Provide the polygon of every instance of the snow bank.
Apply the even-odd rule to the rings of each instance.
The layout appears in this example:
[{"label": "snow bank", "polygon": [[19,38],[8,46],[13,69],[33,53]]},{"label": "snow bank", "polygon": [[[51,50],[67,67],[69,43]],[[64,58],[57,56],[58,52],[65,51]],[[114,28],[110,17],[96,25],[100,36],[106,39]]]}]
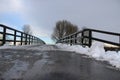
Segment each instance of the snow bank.
[{"label": "snow bank", "polygon": [[107,61],[113,66],[120,69],[120,51],[118,52],[113,51],[109,51],[105,52],[104,48],[104,44],[100,42],[94,42],[90,48],[86,47],[83,47],[79,45],[75,45],[71,46],[66,44],[59,44],[61,43],[57,44],[56,45],[56,46],[63,50],[68,51],[75,51],[77,53],[84,54],[89,55],[87,56],[97,59],[95,60]]},{"label": "snow bank", "polygon": [[60,43],[56,44],[57,47],[63,50],[68,51],[74,51],[78,53],[84,54],[88,52],[89,48],[87,47],[85,47],[85,48],[79,45],[75,45],[71,46],[66,44],[61,44]]},{"label": "snow bank", "polygon": [[103,59],[107,61],[109,61],[109,63],[116,67],[120,69],[120,51],[118,52],[112,51],[108,51],[103,55]]},{"label": "snow bank", "polygon": [[90,48],[88,54],[92,57],[93,57],[97,59],[102,59],[105,53],[104,46],[104,44],[100,42],[94,42]]}]

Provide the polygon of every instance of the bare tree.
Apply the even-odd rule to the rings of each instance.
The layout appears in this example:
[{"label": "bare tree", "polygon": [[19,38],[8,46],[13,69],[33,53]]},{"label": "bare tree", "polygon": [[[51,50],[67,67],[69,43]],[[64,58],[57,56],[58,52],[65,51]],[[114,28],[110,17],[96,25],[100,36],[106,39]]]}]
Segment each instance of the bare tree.
[{"label": "bare tree", "polygon": [[61,21],[59,21],[57,22],[52,35],[52,39],[55,41],[56,41],[63,37],[73,33],[77,31],[78,31],[78,27],[70,22],[65,20]]},{"label": "bare tree", "polygon": [[30,25],[27,24],[23,26],[23,32],[28,34],[32,35],[32,31]]}]

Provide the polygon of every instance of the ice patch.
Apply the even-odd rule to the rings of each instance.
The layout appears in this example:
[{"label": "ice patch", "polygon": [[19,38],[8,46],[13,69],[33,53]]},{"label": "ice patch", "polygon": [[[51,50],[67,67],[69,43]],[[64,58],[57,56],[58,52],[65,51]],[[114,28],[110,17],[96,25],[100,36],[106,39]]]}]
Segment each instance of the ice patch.
[{"label": "ice patch", "polygon": [[40,77],[35,75],[43,74],[45,74],[43,73],[47,71],[47,72],[49,71],[45,69],[44,65],[47,64],[54,64],[54,61],[52,61],[48,59],[50,57],[46,54],[43,54],[43,58],[42,59],[35,62],[32,68],[33,69],[28,70],[26,74],[24,76],[24,80],[33,80],[37,77]]},{"label": "ice patch", "polygon": [[17,60],[13,62],[15,62],[15,63],[13,67],[11,69],[4,73],[3,78],[5,80],[13,80],[22,79],[22,77],[24,73],[24,72],[28,70],[28,66],[29,64],[25,62]]}]

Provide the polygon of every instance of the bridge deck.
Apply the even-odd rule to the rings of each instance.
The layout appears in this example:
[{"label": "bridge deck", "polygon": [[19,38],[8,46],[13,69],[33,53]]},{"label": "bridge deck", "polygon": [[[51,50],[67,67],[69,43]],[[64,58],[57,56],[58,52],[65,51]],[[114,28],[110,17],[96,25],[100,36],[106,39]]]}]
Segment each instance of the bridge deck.
[{"label": "bridge deck", "polygon": [[63,51],[58,49],[56,46],[50,45],[48,46],[32,46],[30,47],[13,49],[13,48],[4,49],[0,49],[0,53],[1,57],[0,58],[0,78],[4,80],[9,80],[10,78],[14,80],[15,79],[17,80],[17,78],[20,80],[119,80],[120,78],[120,71],[115,70],[107,67],[111,65],[106,64],[103,62],[96,61],[92,59],[88,58],[84,55],[81,55],[74,52]]}]

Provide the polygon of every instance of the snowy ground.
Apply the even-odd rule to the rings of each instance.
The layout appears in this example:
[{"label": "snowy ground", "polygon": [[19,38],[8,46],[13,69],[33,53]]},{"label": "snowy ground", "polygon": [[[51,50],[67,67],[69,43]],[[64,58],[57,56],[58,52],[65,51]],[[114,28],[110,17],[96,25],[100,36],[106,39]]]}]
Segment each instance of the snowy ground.
[{"label": "snowy ground", "polygon": [[[36,65],[35,67],[36,68],[36,66],[39,67],[40,69],[40,65],[47,63],[45,62],[50,62],[45,58],[49,57],[45,54],[48,53],[45,51],[53,50],[55,49],[54,46],[50,45],[52,46],[43,45],[39,46],[41,45],[30,45],[32,46],[28,45],[30,46],[26,45],[28,46],[4,46],[0,47],[0,80],[24,80],[22,79],[23,77],[23,76],[27,70],[31,69],[33,65]],[[51,61],[50,63],[52,63]]]},{"label": "snowy ground", "polygon": [[117,51],[109,51],[105,52],[104,48],[104,44],[99,42],[94,42],[90,48],[86,47],[83,47],[79,45],[75,45],[71,46],[66,44],[56,44],[57,46],[63,50],[68,51],[75,51],[77,53],[88,55],[88,57],[95,58],[96,60],[105,61],[109,62],[110,64],[118,69],[120,69],[120,51],[116,52]]},{"label": "snowy ground", "polygon": [[[104,61],[108,61],[111,65],[115,66],[115,67],[120,69],[120,50],[119,52],[109,51],[105,52],[104,48],[102,43],[94,42],[91,48],[85,47],[85,48],[79,45],[70,46],[65,44],[56,44],[56,46],[50,45],[42,45],[20,46],[4,46],[0,47],[0,80],[23,80],[25,78],[24,80],[28,80],[28,78],[34,76],[42,70],[41,67],[43,67],[44,64],[52,64],[55,62],[48,59],[50,57],[46,54],[49,53],[46,51],[51,51],[51,50],[55,51],[59,50],[60,51],[73,51],[80,54],[85,54],[92,58],[94,58],[98,60]],[[24,76],[22,75],[27,76],[31,76],[29,77],[22,77]],[[47,72],[49,70],[48,68]],[[35,79],[30,79],[33,80]],[[41,70],[39,70],[40,68]],[[34,72],[34,75],[33,74]]]}]

